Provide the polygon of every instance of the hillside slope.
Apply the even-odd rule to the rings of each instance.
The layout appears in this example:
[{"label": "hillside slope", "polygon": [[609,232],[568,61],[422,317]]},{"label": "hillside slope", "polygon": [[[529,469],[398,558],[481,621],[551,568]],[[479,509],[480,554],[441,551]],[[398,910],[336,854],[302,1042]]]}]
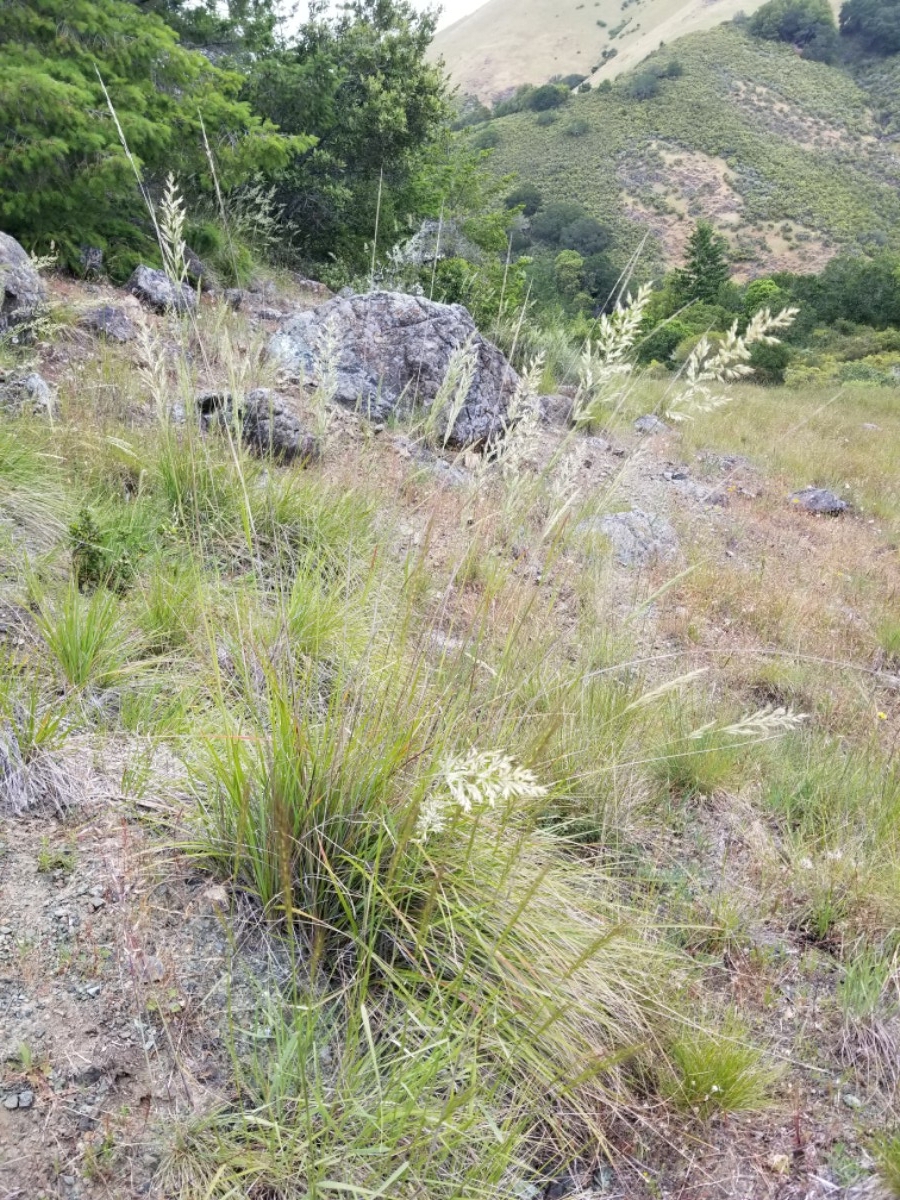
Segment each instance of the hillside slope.
[{"label": "hillside slope", "polygon": [[[489,102],[526,82],[541,83],[557,74],[579,73],[591,76],[593,83],[619,76],[661,45],[693,32],[710,29],[743,11],[749,14],[761,6],[762,0],[547,0],[489,0],[485,5],[438,33],[432,46],[434,57],[443,57],[453,82],[463,91]],[[835,11],[840,7],[839,0],[833,0]]]},{"label": "hillside slope", "polygon": [[896,71],[890,62],[855,80],[843,70],[799,59],[788,46],[756,40],[730,24],[691,35],[656,53],[656,62],[677,61],[683,69],[682,77],[663,81],[658,96],[642,101],[628,97],[626,80],[616,81],[611,91],[576,95],[554,123],[542,124],[534,113],[519,113],[490,124],[498,143],[490,158],[492,170],[534,181],[546,200],[577,200],[612,229],[616,253],[623,261],[649,232],[646,254],[653,267],[679,260],[694,221],[704,216],[729,238],[739,274],[755,275],[771,269],[816,270],[844,247],[900,246],[900,155],[882,109],[897,86]]}]

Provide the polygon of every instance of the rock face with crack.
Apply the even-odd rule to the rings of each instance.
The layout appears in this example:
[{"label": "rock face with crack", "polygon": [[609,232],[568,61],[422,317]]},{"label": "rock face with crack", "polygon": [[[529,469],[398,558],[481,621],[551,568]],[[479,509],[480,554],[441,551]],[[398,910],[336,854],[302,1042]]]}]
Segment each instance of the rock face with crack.
[{"label": "rock face with crack", "polygon": [[142,264],[135,269],[127,284],[127,289],[149,308],[161,314],[171,310],[181,314],[196,309],[197,297],[190,287],[186,284],[175,285],[163,271]]},{"label": "rock face with crack", "polygon": [[316,309],[294,315],[269,342],[269,353],[287,373],[318,384],[328,371],[329,356],[334,358],[335,400],[377,421],[431,407],[444,379],[453,352],[470,341],[476,352],[475,370],[467,396],[448,440],[455,446],[475,446],[502,435],[504,418],[518,382],[517,374],[497,347],[480,336],[468,311],[462,305],[445,305],[410,295],[380,291],[366,295],[340,296]]},{"label": "rock face with crack", "polygon": [[789,498],[792,504],[800,507],[808,512],[820,515],[838,516],[849,510],[850,505],[835,493],[828,489],[813,487],[808,487],[792,494]]},{"label": "rock face with crack", "polygon": [[247,393],[239,404],[237,414],[233,397],[228,392],[205,392],[196,397],[196,406],[205,428],[231,424],[236,416],[240,419],[242,436],[245,443],[257,453],[274,457],[284,462],[308,462],[317,459],[321,452],[318,440],[305,428],[284,397],[271,389],[259,388]]},{"label": "rock face with crack", "polygon": [[14,325],[33,318],[46,299],[45,287],[25,250],[15,239],[0,231],[0,334]]},{"label": "rock face with crack", "polygon": [[665,518],[635,508],[629,511],[611,514],[598,518],[590,518],[582,522],[578,528],[579,532],[587,535],[598,534],[606,538],[611,543],[616,560],[621,566],[633,568],[647,565],[659,559],[671,559],[678,551],[678,540],[674,529]]}]

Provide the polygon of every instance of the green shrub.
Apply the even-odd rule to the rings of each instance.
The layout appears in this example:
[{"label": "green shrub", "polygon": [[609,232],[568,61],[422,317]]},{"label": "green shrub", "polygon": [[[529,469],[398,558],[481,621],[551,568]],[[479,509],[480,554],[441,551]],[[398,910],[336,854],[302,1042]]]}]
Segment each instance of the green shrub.
[{"label": "green shrub", "polygon": [[531,217],[542,207],[543,201],[542,193],[534,184],[526,182],[521,184],[506,197],[505,206],[510,209],[521,207],[524,216]]},{"label": "green shrub", "polygon": [[631,99],[639,101],[645,101],[658,95],[660,90],[660,82],[659,77],[654,71],[642,70],[629,78],[625,85],[625,94]]},{"label": "green shrub", "polygon": [[493,149],[499,145],[501,141],[501,132],[495,125],[491,124],[477,133],[473,139],[472,143],[475,148],[482,151]]},{"label": "green shrub", "polygon": [[540,112],[563,106],[568,102],[570,95],[569,87],[551,84],[547,84],[537,88],[529,95],[526,104],[531,111]]},{"label": "green shrub", "polygon": [[752,381],[767,386],[776,386],[784,383],[785,372],[791,362],[792,354],[791,348],[783,343],[772,345],[759,342],[752,346],[749,364],[753,370]]}]

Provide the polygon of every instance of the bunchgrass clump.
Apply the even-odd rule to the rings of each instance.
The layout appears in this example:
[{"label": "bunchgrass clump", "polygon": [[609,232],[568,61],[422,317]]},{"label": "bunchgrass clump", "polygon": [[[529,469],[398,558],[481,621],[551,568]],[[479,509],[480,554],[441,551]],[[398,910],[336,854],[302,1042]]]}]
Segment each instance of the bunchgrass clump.
[{"label": "bunchgrass clump", "polygon": [[666,1088],[677,1105],[704,1119],[719,1114],[754,1112],[766,1108],[772,1101],[772,1089],[780,1074],[777,1068],[768,1063],[762,1050],[751,1043],[749,1032],[736,1016],[730,1015],[719,1032],[698,1028],[686,1030],[669,1047],[671,1073]]},{"label": "bunchgrass clump", "polygon": [[87,687],[106,688],[124,680],[127,675],[137,669],[141,645],[135,634],[127,628],[120,610],[120,603],[113,594],[101,588],[89,595],[82,594],[73,579],[59,595],[42,599],[37,620],[38,627],[67,684],[76,690]]}]

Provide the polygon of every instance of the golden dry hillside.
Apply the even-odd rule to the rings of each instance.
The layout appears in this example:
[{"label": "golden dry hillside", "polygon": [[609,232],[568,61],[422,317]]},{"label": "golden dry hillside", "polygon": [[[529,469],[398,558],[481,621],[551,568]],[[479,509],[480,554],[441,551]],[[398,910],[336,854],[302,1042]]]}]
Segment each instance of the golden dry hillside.
[{"label": "golden dry hillside", "polygon": [[594,83],[617,76],[636,65],[662,42],[667,43],[692,32],[711,28],[743,11],[749,14],[761,6],[756,0],[545,0],[489,0],[485,5],[438,33],[433,44],[433,55],[444,58],[452,80],[463,91],[489,102],[525,82],[541,83],[554,76],[578,72],[590,76]]}]

